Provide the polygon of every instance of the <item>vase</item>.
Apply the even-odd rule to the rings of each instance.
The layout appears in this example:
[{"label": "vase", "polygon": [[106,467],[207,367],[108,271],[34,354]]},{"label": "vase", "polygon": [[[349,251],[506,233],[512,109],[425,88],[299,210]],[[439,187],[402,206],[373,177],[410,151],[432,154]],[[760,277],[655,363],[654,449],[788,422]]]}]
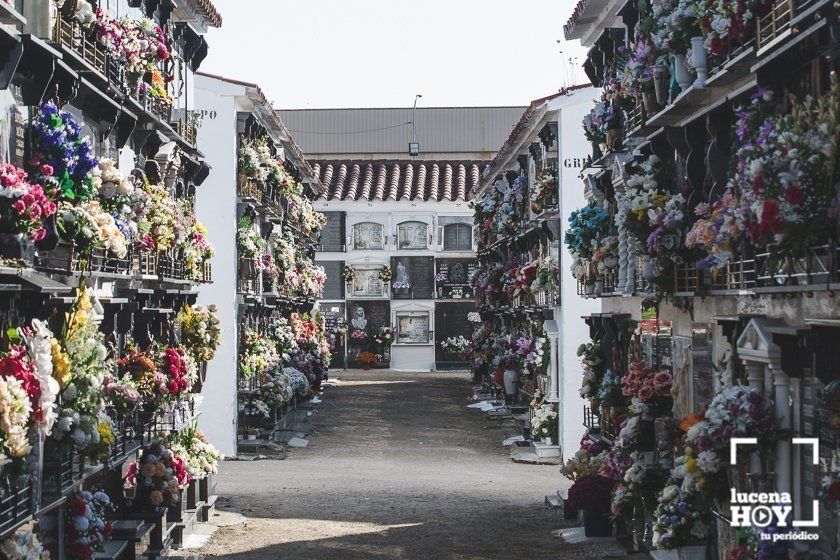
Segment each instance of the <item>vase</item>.
[{"label": "vase", "polygon": [[30,266],[34,263],[35,245],[32,240],[18,233],[14,234],[0,234],[0,256],[15,259],[20,259]]},{"label": "vase", "polygon": [[694,87],[704,87],[708,76],[708,66],[706,50],[705,50],[703,37],[691,37],[691,64],[696,72],[697,77],[694,83]]},{"label": "vase", "polygon": [[589,403],[590,409],[593,413],[597,413],[599,411],[600,405],[599,401],[596,399],[590,399]]},{"label": "vase", "polygon": [[617,150],[621,148],[623,128],[612,128],[607,130],[607,145],[608,149],[613,151]]},{"label": "vase", "polygon": [[692,80],[691,72],[686,64],[685,55],[678,54],[674,56],[674,76],[682,92],[686,91],[691,86]]},{"label": "vase", "polygon": [[677,548],[679,560],[705,560],[706,556],[706,545],[699,545],[697,546],[686,546]]},{"label": "vase", "polygon": [[583,513],[585,536],[589,538],[604,537],[608,537],[612,536],[612,524],[607,514],[598,512],[591,510],[584,510]]},{"label": "vase", "polygon": [[549,446],[551,446],[553,441],[553,438],[551,437],[544,437],[543,439],[543,443]]},{"label": "vase", "polygon": [[371,364],[367,363],[364,363],[360,365],[362,365],[362,369],[366,371],[370,370],[371,368]]},{"label": "vase", "polygon": [[603,294],[604,290],[604,282],[601,280],[599,280],[595,282],[594,287],[594,294],[599,295]]},{"label": "vase", "polygon": [[645,111],[648,116],[655,114],[659,109],[659,105],[657,95],[655,90],[645,90],[643,93],[643,106]]},{"label": "vase", "polygon": [[505,393],[510,396],[514,396],[518,389],[519,382],[520,376],[518,371],[512,370],[506,370],[503,375],[504,386],[505,388]]},{"label": "vase", "polygon": [[669,84],[669,78],[667,65],[662,64],[658,64],[653,68],[654,76],[654,89],[657,102],[660,106],[664,106],[668,102]]},{"label": "vase", "polygon": [[643,257],[642,268],[642,275],[644,279],[650,281],[655,277],[656,273],[656,269],[655,264],[652,258],[648,257]]}]

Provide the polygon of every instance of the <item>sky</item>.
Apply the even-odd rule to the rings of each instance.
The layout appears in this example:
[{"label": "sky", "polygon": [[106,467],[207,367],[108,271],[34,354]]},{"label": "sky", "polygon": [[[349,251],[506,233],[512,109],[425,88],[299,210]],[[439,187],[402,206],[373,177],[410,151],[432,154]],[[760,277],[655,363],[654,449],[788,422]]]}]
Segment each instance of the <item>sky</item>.
[{"label": "sky", "polygon": [[212,29],[207,38],[210,49],[201,71],[259,84],[277,108],[407,107],[413,103],[415,94],[423,94],[417,106],[517,106],[551,94],[564,86],[587,81],[580,66],[586,55],[578,43],[556,42],[563,37],[563,27],[576,3],[572,0],[274,0],[212,0],[224,18],[221,29]]}]

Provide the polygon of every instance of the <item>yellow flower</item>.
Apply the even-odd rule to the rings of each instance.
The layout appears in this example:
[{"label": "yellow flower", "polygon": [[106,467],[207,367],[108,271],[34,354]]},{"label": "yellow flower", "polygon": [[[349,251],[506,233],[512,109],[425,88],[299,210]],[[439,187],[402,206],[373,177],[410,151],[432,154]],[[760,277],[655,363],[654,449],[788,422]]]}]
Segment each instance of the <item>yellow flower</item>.
[{"label": "yellow flower", "polygon": [[70,380],[72,376],[68,357],[61,347],[57,340],[53,339],[51,342],[52,346],[53,376],[59,384],[62,390]]},{"label": "yellow flower", "polygon": [[692,473],[696,472],[698,468],[697,465],[696,460],[695,458],[691,458],[686,461],[686,471]]},{"label": "yellow flower", "polygon": [[112,445],[115,441],[115,437],[108,422],[103,421],[98,424],[98,429],[100,436],[100,441],[103,445],[108,446]]}]

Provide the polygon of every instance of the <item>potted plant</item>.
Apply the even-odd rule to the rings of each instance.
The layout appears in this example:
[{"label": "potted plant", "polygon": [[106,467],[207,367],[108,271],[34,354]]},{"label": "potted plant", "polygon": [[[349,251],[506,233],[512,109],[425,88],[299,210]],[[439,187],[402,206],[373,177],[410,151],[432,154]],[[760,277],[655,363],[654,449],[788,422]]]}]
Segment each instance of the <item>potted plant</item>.
[{"label": "potted plant", "polygon": [[579,477],[569,490],[569,501],[571,505],[583,511],[585,537],[608,537],[612,535],[612,524],[609,517],[612,490],[614,483],[609,478],[596,474]]},{"label": "potted plant", "polygon": [[259,433],[259,428],[252,426],[247,426],[244,430],[244,436],[246,440],[256,440]]},{"label": "potted plant", "polygon": [[377,355],[371,352],[362,352],[357,355],[356,360],[361,366],[363,370],[370,370],[372,365],[377,362]]}]

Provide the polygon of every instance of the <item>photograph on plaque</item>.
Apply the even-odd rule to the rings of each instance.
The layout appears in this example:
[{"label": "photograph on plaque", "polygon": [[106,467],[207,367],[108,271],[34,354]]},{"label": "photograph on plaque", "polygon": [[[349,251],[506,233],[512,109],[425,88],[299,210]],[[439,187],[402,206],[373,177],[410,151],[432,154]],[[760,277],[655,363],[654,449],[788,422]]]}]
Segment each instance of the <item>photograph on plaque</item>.
[{"label": "photograph on plaque", "polygon": [[399,249],[426,249],[428,246],[428,224],[421,222],[411,221],[413,222],[405,222],[398,225],[398,245]]},{"label": "photograph on plaque", "polygon": [[365,222],[354,225],[353,229],[354,249],[383,249],[383,226],[379,223]]},{"label": "photograph on plaque", "polygon": [[429,342],[429,323],[430,321],[428,313],[408,313],[406,314],[397,314],[397,343],[406,344],[425,344]]},{"label": "photograph on plaque", "polygon": [[434,258],[423,256],[421,257],[391,257],[391,268],[393,276],[391,283],[392,289],[392,299],[430,299],[434,297]]},{"label": "photograph on plaque", "polygon": [[384,284],[380,277],[378,268],[354,268],[354,275],[351,286],[352,286],[352,296],[371,296],[373,297],[382,296],[384,292]]}]

